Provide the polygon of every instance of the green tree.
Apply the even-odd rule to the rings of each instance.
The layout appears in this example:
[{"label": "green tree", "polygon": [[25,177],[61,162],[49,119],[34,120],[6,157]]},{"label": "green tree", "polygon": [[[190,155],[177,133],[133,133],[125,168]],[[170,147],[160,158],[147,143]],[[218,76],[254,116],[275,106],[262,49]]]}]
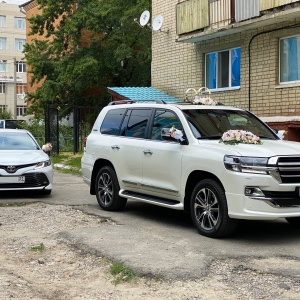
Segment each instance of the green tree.
[{"label": "green tree", "polygon": [[[32,106],[28,113],[42,113],[44,106],[53,104],[61,106],[60,114],[64,117],[69,111],[65,108],[74,105],[99,106],[108,100],[107,87],[112,86],[150,86],[151,46],[151,32],[145,28],[141,28],[134,22],[134,18],[138,18],[145,9],[150,10],[150,0],[77,0],[77,10],[73,0],[37,0],[41,13],[30,18],[30,35],[39,35],[44,37],[34,39],[30,44],[26,44],[24,48],[25,57],[33,76],[30,84],[42,82],[42,86],[37,88],[35,92],[27,94],[27,100],[31,101]],[[88,41],[83,38],[88,36]]]},{"label": "green tree", "polygon": [[2,110],[4,111],[0,111],[0,119],[13,119],[13,115],[11,111]]}]

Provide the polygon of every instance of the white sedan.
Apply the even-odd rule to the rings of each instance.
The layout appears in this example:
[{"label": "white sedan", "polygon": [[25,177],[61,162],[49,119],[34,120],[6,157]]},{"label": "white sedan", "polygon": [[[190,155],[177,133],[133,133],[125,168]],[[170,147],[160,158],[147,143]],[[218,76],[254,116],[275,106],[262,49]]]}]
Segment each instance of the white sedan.
[{"label": "white sedan", "polygon": [[27,190],[34,190],[46,194],[50,194],[53,186],[53,167],[48,155],[43,151],[31,133],[26,130],[16,129],[0,129],[0,191]]}]

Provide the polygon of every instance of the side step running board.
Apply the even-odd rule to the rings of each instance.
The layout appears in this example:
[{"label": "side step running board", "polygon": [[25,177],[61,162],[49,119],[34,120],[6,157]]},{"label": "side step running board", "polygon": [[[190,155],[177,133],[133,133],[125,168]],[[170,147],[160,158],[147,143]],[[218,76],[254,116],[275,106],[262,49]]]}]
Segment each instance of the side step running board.
[{"label": "side step running board", "polygon": [[183,203],[179,202],[180,201],[171,200],[163,198],[152,196],[147,195],[139,193],[129,191],[125,190],[120,190],[119,194],[120,196],[125,198],[144,202],[157,205],[174,209],[183,210]]}]

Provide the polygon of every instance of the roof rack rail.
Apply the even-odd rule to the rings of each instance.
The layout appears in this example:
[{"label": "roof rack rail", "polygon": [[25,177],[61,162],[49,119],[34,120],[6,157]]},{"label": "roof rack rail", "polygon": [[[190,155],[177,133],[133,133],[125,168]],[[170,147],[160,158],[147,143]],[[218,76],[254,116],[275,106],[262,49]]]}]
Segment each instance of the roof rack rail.
[{"label": "roof rack rail", "polygon": [[153,103],[153,102],[157,104],[166,104],[166,102],[162,100],[129,100],[125,99],[123,100],[113,101],[108,104],[109,105],[127,104],[140,103]]}]

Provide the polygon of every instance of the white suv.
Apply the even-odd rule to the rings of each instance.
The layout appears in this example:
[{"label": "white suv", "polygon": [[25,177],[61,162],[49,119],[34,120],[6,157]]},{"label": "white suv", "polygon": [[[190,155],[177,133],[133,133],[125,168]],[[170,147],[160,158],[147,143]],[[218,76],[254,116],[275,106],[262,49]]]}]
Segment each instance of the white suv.
[{"label": "white suv", "polygon": [[300,144],[296,142],[283,141],[265,124],[250,112],[233,107],[221,106],[194,105],[183,103],[170,104],[158,103],[130,103],[132,104],[109,105],[101,111],[86,142],[82,163],[83,180],[90,186],[90,193],[96,195],[99,204],[103,210],[118,210],[124,207],[128,198],[174,209],[189,211],[194,224],[200,234],[209,237],[221,237],[234,232],[239,219],[266,220],[285,218],[291,225],[300,226]]}]

